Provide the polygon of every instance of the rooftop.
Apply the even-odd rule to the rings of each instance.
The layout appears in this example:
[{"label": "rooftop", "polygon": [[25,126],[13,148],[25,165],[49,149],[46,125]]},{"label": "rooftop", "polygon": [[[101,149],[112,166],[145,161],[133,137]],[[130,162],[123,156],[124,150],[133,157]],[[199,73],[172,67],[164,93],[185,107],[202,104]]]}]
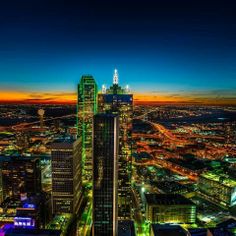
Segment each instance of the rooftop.
[{"label": "rooftop", "polygon": [[84,74],[86,75],[82,75],[80,82],[81,83],[85,83],[83,82],[89,83],[87,82],[91,83],[95,83],[95,81],[92,75],[88,74]]},{"label": "rooftop", "polygon": [[191,236],[207,236],[207,229],[205,228],[199,228],[195,229],[188,229],[188,233],[189,232]]},{"label": "rooftop", "polygon": [[75,141],[74,139],[70,138],[66,138],[64,139],[60,139],[56,140],[50,145],[51,149],[73,149],[73,145]]},{"label": "rooftop", "polygon": [[231,218],[227,220],[218,224],[217,223],[217,227],[226,228],[236,228],[236,220],[232,218]]},{"label": "rooftop", "polygon": [[187,234],[184,229],[180,226],[179,225],[163,224],[152,224],[152,229],[154,236],[186,236]]},{"label": "rooftop", "polygon": [[229,187],[236,187],[236,180],[227,175],[223,174],[217,174],[213,172],[207,172],[201,175],[201,176],[205,178],[213,181],[223,183],[221,184]]}]

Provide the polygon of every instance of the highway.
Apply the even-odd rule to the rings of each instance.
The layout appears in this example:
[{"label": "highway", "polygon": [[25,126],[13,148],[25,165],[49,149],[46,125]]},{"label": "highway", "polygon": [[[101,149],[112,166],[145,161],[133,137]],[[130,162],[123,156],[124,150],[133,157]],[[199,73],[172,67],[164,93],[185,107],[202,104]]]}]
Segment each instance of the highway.
[{"label": "highway", "polygon": [[161,166],[165,168],[170,170],[171,171],[181,175],[187,177],[191,180],[193,181],[197,181],[198,180],[198,176],[197,174],[192,172],[191,170],[187,170],[187,169],[177,165],[173,163],[171,163],[166,160],[156,159],[157,160],[152,160],[141,163],[139,163],[133,162],[134,165],[139,166],[154,166],[159,167]]},{"label": "highway", "polygon": [[[26,126],[30,126],[40,123],[40,121],[34,121],[36,122],[23,123],[15,125],[10,127],[13,131],[17,131],[22,129],[26,127]],[[57,117],[46,119],[43,121],[45,122],[54,120],[66,118],[72,117],[74,116],[75,118],[76,114],[71,114],[69,115],[68,115]]]}]

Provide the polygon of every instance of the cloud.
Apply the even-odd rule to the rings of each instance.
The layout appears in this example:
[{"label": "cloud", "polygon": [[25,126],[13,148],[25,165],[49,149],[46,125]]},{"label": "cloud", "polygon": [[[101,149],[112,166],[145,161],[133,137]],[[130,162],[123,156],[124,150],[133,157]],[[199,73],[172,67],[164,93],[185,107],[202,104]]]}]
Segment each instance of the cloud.
[{"label": "cloud", "polygon": [[167,95],[171,98],[178,98],[184,96],[180,94],[169,94],[171,95]]},{"label": "cloud", "polygon": [[55,99],[53,98],[34,98],[30,99],[26,99],[23,101],[52,101]]}]

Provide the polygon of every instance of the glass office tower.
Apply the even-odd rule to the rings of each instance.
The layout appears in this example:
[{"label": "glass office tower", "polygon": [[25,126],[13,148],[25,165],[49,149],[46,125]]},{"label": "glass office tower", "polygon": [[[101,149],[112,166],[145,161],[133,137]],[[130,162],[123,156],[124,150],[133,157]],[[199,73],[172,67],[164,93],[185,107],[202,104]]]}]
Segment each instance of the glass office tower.
[{"label": "glass office tower", "polygon": [[132,129],[133,107],[133,97],[128,88],[129,87],[123,88],[118,85],[118,73],[116,69],[113,78],[113,85],[107,90],[103,89],[103,93],[98,95],[98,109],[99,113],[111,113],[119,115],[119,156],[118,161],[119,165],[118,180],[118,218],[122,220],[126,219],[130,219],[131,215],[131,170],[132,164],[131,160],[132,150]]},{"label": "glass office tower", "polygon": [[98,114],[94,116],[93,147],[94,152],[93,153],[93,236],[117,236],[117,226],[118,228],[117,219],[117,180],[118,168],[117,164],[118,160],[118,134],[119,130],[118,123],[118,116],[111,114]]}]

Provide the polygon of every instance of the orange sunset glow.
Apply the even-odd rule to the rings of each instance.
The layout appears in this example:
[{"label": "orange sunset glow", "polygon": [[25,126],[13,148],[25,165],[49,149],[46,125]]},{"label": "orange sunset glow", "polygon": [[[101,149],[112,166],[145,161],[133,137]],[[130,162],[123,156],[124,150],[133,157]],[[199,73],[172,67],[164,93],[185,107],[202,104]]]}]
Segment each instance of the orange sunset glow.
[{"label": "orange sunset glow", "polygon": [[[182,103],[193,104],[204,104],[227,105],[236,105],[236,97],[232,96],[224,96],[218,97],[211,94],[204,94],[206,93],[198,94],[186,94],[188,93],[182,94],[175,94],[159,92],[154,94],[150,93],[134,93],[134,101],[136,104],[155,103],[166,104],[164,103],[184,104]],[[14,91],[0,91],[0,103],[10,103],[33,104],[75,104],[77,99],[76,93],[70,92],[41,92],[43,93],[36,92]]]},{"label": "orange sunset glow", "polygon": [[3,103],[19,103],[30,104],[34,103],[45,104],[72,104],[76,103],[76,93],[65,93],[61,92],[39,93],[28,92],[14,91],[1,91],[0,94],[0,102]]}]

